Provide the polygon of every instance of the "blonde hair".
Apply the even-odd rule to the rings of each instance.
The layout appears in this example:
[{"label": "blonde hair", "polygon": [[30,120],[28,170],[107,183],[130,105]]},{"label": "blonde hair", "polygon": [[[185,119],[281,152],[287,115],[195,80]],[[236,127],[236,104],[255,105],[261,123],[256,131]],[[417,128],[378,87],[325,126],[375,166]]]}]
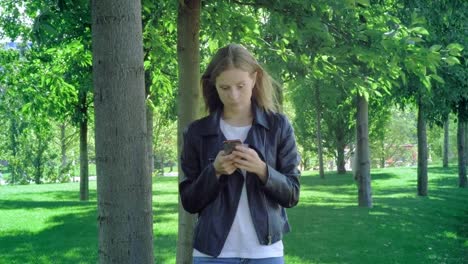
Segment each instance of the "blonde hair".
[{"label": "blonde hair", "polygon": [[251,73],[257,72],[256,77],[255,85],[252,92],[252,98],[251,100],[264,110],[270,112],[278,112],[278,106],[276,96],[273,85],[274,80],[270,76],[260,65],[247,49],[238,44],[230,44],[218,50],[207,67],[201,78],[201,84],[205,105],[210,114],[223,107],[223,104],[220,99],[215,86],[216,78],[223,72],[233,68],[242,70]]}]

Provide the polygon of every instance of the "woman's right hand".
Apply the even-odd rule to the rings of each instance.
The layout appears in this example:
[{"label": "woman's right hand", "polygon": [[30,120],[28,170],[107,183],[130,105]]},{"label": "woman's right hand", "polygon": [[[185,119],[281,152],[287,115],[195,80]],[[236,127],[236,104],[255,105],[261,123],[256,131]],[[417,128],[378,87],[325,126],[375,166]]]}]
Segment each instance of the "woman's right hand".
[{"label": "woman's right hand", "polygon": [[219,178],[222,174],[229,175],[233,173],[237,168],[234,165],[234,160],[237,156],[233,154],[225,155],[224,153],[224,149],[217,154],[217,155],[213,164],[215,169],[216,175]]}]

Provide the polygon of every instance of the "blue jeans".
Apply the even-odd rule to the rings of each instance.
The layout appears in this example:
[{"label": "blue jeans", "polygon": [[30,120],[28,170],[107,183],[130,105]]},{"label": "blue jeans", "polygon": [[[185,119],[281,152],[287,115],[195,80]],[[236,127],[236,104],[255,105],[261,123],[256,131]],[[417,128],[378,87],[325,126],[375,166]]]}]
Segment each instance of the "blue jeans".
[{"label": "blue jeans", "polygon": [[199,257],[193,257],[193,264],[284,264],[284,257],[276,257],[268,258],[256,259],[234,258],[221,258]]}]

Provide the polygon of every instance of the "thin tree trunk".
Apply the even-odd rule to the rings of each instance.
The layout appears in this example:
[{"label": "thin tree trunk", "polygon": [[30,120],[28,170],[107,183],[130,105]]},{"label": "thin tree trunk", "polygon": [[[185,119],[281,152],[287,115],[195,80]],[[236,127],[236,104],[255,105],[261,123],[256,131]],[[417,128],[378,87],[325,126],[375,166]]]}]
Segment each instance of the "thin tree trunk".
[{"label": "thin tree trunk", "polygon": [[[179,77],[179,93],[178,116],[178,152],[180,157],[183,135],[183,130],[189,123],[198,118],[198,112],[200,108],[200,97],[199,92],[200,74],[199,69],[200,65],[199,50],[199,33],[201,0],[180,0],[178,8],[178,21],[177,25],[178,33],[177,45]],[[192,253],[193,247],[192,243],[193,235],[193,229],[195,221],[195,216],[188,213],[183,208],[179,198],[179,212],[177,249],[176,264],[192,264]],[[183,177],[183,173],[179,162],[179,182]]]},{"label": "thin tree trunk", "polygon": [[107,0],[92,0],[93,77],[95,88],[95,126],[98,204],[99,253],[99,263],[145,264],[154,262],[153,252],[152,186],[148,163],[146,114],[141,13],[141,1]]},{"label": "thin tree trunk", "polygon": [[358,200],[359,206],[371,208],[372,206],[371,180],[370,167],[369,143],[368,120],[368,103],[363,95],[358,95],[357,100],[357,127],[356,125],[357,147],[356,173],[356,177],[358,184]]},{"label": "thin tree trunk", "polygon": [[34,166],[35,170],[34,175],[34,179],[36,184],[42,184],[41,180],[43,175],[43,168],[44,158],[43,156],[46,148],[44,144],[44,140],[40,134],[40,132],[36,132],[38,136],[38,147],[36,151],[35,150]]},{"label": "thin tree trunk", "polygon": [[88,141],[87,143],[88,131],[87,108],[86,104],[87,98],[86,91],[82,91],[80,94],[80,116],[81,114],[80,123],[80,200],[85,201],[89,200],[89,180],[88,147]]},{"label": "thin tree trunk", "polygon": [[449,115],[447,114],[444,121],[444,135],[443,154],[443,166],[444,168],[448,168],[448,164],[449,160],[448,158],[449,152]]},{"label": "thin tree trunk", "polygon": [[9,167],[11,171],[12,184],[15,184],[18,177],[22,177],[19,172],[20,171],[18,159],[18,136],[18,128],[19,126],[15,118],[11,118],[10,121],[11,121],[10,134],[10,141],[13,160],[13,162],[10,162]]},{"label": "thin tree trunk", "polygon": [[[149,172],[152,176],[152,174],[154,170],[154,163],[153,140],[154,140],[153,133],[153,109],[149,102],[147,102],[146,107],[146,112],[147,134],[147,145],[149,157]],[[151,82],[152,84],[151,71],[146,69],[145,74],[145,93],[146,99],[147,101],[151,100],[150,97],[151,93],[150,92]]]},{"label": "thin tree trunk", "polygon": [[59,181],[61,182],[65,177],[65,172],[67,165],[67,157],[66,152],[67,148],[66,139],[66,124],[64,121],[60,126],[60,135],[61,155],[61,163],[59,171]]},{"label": "thin tree trunk", "polygon": [[346,172],[345,163],[344,152],[344,148],[343,146],[339,146],[337,150],[337,173],[340,174],[345,174]]},{"label": "thin tree trunk", "polygon": [[[336,137],[337,144],[336,148],[337,152],[337,162],[336,160],[337,168],[337,173],[340,174],[344,174],[346,173],[345,162],[345,158],[344,153],[346,145],[345,143],[344,134],[344,129],[343,127],[339,127],[339,130],[335,132],[337,139]],[[339,126],[343,125],[340,121]]]},{"label": "thin tree trunk", "polygon": [[[463,119],[463,115],[464,107],[460,106],[459,105],[458,114],[457,139],[458,161],[459,186],[459,187],[464,188],[466,188],[468,180],[467,181],[466,158],[466,151],[465,132],[467,121],[466,123]],[[460,103],[461,106],[464,103]]]},{"label": "thin tree trunk", "polygon": [[428,155],[427,144],[426,123],[425,116],[425,110],[420,97],[418,100],[418,117],[417,126],[418,148],[418,157],[417,180],[417,187],[419,196],[427,196],[428,192],[428,174],[427,169],[428,163],[427,159]]},{"label": "thin tree trunk", "polygon": [[468,121],[466,122],[465,123],[465,163],[467,167],[468,165],[468,151],[466,151],[466,145],[468,142]]},{"label": "thin tree trunk", "polygon": [[317,108],[316,127],[317,125],[317,143],[318,149],[319,169],[319,174],[321,179],[324,179],[325,177],[324,171],[323,156],[322,136],[321,133],[321,122],[322,116],[321,118],[322,113],[320,95],[319,87],[317,86],[315,89],[315,97]]},{"label": "thin tree trunk", "polygon": [[381,154],[380,163],[380,167],[383,168],[385,167],[385,144],[384,140],[381,140]]}]

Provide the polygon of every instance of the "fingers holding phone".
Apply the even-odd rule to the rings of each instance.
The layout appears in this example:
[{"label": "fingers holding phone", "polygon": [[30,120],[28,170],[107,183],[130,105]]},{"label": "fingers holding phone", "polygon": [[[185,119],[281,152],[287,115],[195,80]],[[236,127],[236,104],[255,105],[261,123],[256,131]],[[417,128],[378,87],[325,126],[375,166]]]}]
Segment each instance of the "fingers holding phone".
[{"label": "fingers holding phone", "polygon": [[237,168],[234,165],[234,163],[235,155],[233,154],[226,155],[224,150],[223,150],[218,153],[216,157],[213,165],[215,169],[216,173],[216,176],[219,178],[221,174],[229,175],[233,173]]},{"label": "fingers holding phone", "polygon": [[262,182],[266,182],[267,172],[267,167],[265,162],[261,160],[256,151],[250,148],[242,146],[236,146],[232,154],[234,157],[233,161],[236,168],[242,169],[255,174],[259,177]]},{"label": "fingers holding phone", "polygon": [[214,162],[214,166],[216,173],[216,175],[219,179],[219,176],[223,174],[228,175],[232,174],[237,168],[234,164],[234,159],[237,157],[232,153],[237,145],[242,145],[242,141],[238,139],[234,140],[227,140],[223,142],[223,150],[219,152]]}]

